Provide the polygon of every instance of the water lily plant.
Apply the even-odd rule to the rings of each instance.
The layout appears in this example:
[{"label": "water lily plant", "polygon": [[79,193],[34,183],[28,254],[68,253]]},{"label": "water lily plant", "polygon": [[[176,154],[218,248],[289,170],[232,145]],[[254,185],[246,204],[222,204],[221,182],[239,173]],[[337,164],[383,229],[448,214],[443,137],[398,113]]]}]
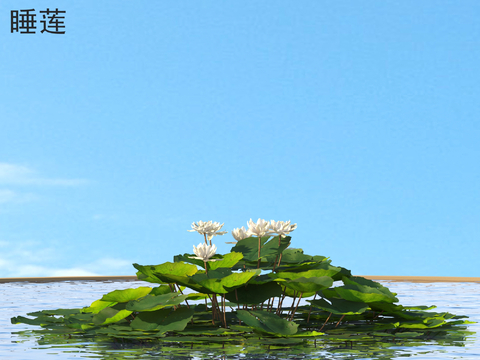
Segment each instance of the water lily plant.
[{"label": "water lily plant", "polygon": [[357,352],[366,347],[370,350],[377,342],[382,349],[395,344],[396,339],[418,343],[435,341],[445,343],[450,339],[456,343],[469,335],[464,325],[471,323],[465,317],[443,312],[432,312],[435,306],[404,306],[398,303],[396,295],[380,283],[353,275],[345,268],[331,265],[331,260],[323,256],[305,254],[302,249],[290,248],[291,234],[298,226],[289,222],[259,219],[255,224],[251,218],[247,227],[233,229],[232,235],[236,241],[229,254],[216,254],[217,248],[211,241],[215,235],[224,235],[227,231],[220,231],[224,224],[212,221],[193,223],[191,232],[197,232],[204,236],[204,242],[192,247],[194,254],[176,255],[174,261],[156,265],[132,264],[137,270],[137,279],[148,282],[151,286],[110,292],[83,309],[46,310],[12,318],[12,323],[39,325],[54,335],[61,334],[103,339],[107,338],[145,342],[170,343],[206,344],[238,345],[245,349],[251,344],[261,344],[265,346],[299,346],[304,349],[320,346],[325,350],[339,348],[339,344],[346,343]]}]

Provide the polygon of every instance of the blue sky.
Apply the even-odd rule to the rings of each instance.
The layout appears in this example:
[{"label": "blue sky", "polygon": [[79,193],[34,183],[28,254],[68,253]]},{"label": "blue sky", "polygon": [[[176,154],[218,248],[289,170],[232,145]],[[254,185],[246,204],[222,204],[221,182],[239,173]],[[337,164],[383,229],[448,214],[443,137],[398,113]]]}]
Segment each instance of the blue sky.
[{"label": "blue sky", "polygon": [[[133,263],[156,264],[172,260],[173,255],[188,252],[203,239],[198,234],[187,232],[192,222],[210,220],[224,222],[226,231],[246,224],[249,219],[290,220],[299,226],[292,234],[292,247],[302,247],[306,253],[331,257],[333,264],[350,268],[355,275],[480,276],[478,257],[480,250],[480,125],[478,117],[480,108],[480,26],[478,1],[258,1],[112,1],[50,2],[34,0],[3,0],[0,5],[0,277],[72,275],[134,275]],[[65,10],[65,35],[40,33],[40,21],[35,34],[10,33],[10,10],[34,8],[36,13],[49,7]],[[230,251],[231,234],[214,238],[221,253]]]}]

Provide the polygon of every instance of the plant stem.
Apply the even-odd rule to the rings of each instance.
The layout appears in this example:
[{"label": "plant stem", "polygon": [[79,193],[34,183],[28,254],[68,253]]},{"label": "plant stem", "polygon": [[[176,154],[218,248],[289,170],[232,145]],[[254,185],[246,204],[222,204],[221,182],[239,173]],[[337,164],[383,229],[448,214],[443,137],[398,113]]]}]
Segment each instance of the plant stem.
[{"label": "plant stem", "polygon": [[277,267],[278,266],[279,268],[282,259],[283,253],[281,253],[279,259]]},{"label": "plant stem", "polygon": [[[183,296],[183,292],[180,287],[176,282],[175,284],[178,288],[178,289]],[[190,307],[187,300],[185,299],[186,304],[189,309]]]},{"label": "plant stem", "polygon": [[224,323],[226,329],[227,328],[226,317],[226,313],[225,298],[225,294],[222,295],[223,307],[224,312],[223,310]]},{"label": "plant stem", "polygon": [[[311,313],[313,305],[311,305],[310,308],[307,319],[307,325],[309,322],[309,320]],[[317,293],[315,293],[313,301],[314,300],[315,300]]]},{"label": "plant stem", "polygon": [[258,239],[258,255],[257,270],[260,266],[261,260],[261,236],[259,236]]},{"label": "plant stem", "polygon": [[207,294],[211,302],[212,306],[212,324],[215,325],[214,316],[215,318],[215,309],[214,302],[212,298],[211,296],[210,298],[210,294]]},{"label": "plant stem", "polygon": [[286,287],[285,287],[282,294],[279,298],[279,300],[276,313],[278,315],[280,315],[281,310],[281,306],[283,302],[283,300],[285,297]]},{"label": "plant stem", "polygon": [[338,322],[337,323],[335,327],[336,328],[340,323],[345,316],[346,315],[342,315],[342,316]]},{"label": "plant stem", "polygon": [[298,307],[303,294],[304,293],[300,292],[300,295],[296,306],[293,312],[292,313],[290,320],[291,321],[292,321],[295,313]]},{"label": "plant stem", "polygon": [[295,301],[297,296],[297,292],[295,291],[294,290],[294,295],[291,307],[288,313],[287,312],[287,317],[293,312],[294,304],[295,306]]},{"label": "plant stem", "polygon": [[332,314],[331,312],[322,326],[319,330],[319,331],[323,331],[322,330],[330,318]]},{"label": "plant stem", "polygon": [[[276,265],[279,255],[278,257],[278,253],[274,262],[272,272],[276,271],[275,270]],[[280,249],[281,241],[281,235],[279,235],[279,247]]]}]

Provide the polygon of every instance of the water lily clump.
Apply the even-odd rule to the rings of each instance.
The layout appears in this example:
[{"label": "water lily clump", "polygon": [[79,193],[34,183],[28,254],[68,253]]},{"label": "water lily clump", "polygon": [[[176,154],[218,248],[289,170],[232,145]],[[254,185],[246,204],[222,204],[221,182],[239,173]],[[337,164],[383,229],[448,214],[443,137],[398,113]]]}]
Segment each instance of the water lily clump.
[{"label": "water lily clump", "polygon": [[217,254],[217,247],[212,242],[214,236],[226,234],[219,222],[207,221],[194,222],[190,231],[202,234],[205,241],[193,247],[193,254],[175,255],[174,261],[156,265],[132,264],[137,270],[137,279],[147,282],[151,286],[110,292],[84,309],[47,310],[30,314],[34,319],[21,316],[12,318],[12,323],[39,325],[55,334],[59,332],[90,337],[123,339],[157,342],[185,342],[192,346],[203,342],[208,345],[218,342],[247,348],[249,343],[280,346],[298,346],[302,349],[320,346],[326,351],[346,342],[357,349],[379,343],[382,349],[395,344],[395,338],[419,343],[429,341],[462,341],[467,335],[464,325],[471,323],[465,317],[443,312],[431,312],[436,306],[404,306],[398,303],[396,295],[380,283],[352,274],[349,269],[332,265],[330,259],[324,256],[305,254],[301,248],[291,248],[291,234],[298,226],[288,221],[249,220],[245,227],[232,229],[233,246],[227,254]]}]

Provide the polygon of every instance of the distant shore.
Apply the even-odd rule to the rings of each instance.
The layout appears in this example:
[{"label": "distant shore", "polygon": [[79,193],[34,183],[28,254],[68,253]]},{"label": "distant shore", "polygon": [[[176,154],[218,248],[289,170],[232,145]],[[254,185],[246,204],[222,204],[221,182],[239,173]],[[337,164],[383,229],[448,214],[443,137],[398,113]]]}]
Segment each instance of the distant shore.
[{"label": "distant shore", "polygon": [[[138,280],[136,276],[70,276],[66,277],[22,277],[0,278],[0,283],[21,282],[51,282],[74,281],[134,281]],[[444,282],[476,282],[480,283],[480,277],[448,277],[426,276],[382,276],[358,275],[373,280],[380,280],[402,282],[417,282],[421,283]]]}]

